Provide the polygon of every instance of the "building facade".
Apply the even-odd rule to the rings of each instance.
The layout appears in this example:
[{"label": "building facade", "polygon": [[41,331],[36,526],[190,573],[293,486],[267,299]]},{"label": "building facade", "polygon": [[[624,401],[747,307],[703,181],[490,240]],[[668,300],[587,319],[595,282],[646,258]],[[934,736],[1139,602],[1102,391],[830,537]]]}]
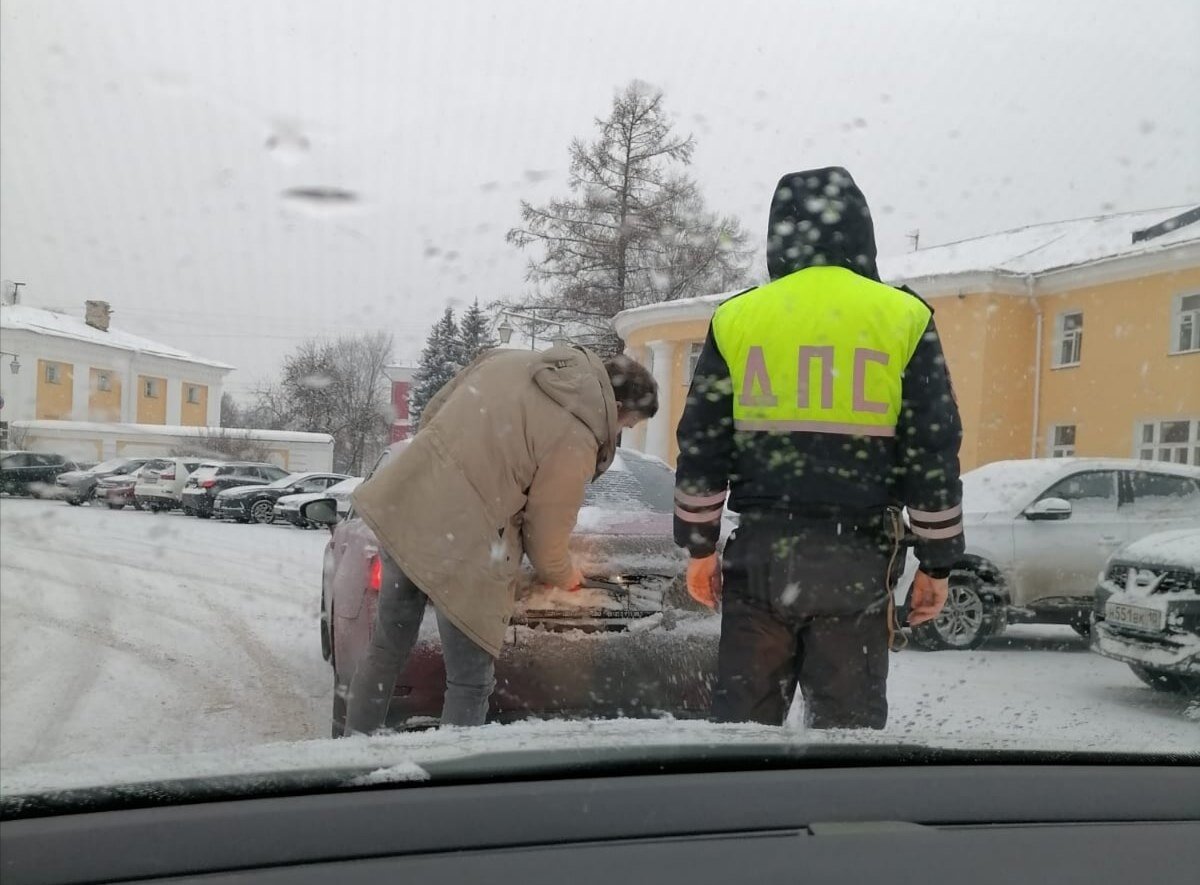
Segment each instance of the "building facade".
[{"label": "building facade", "polygon": [[[234,367],[195,356],[160,343],[109,327],[107,303],[88,302],[83,319],[23,304],[0,304],[0,393],[3,397],[3,422],[47,420],[206,427],[219,427],[223,380]],[[10,371],[15,359],[20,371]]]},{"label": "building facade", "polygon": [[[1039,225],[918,251],[878,262],[885,281],[908,285],[933,306],[964,422],[963,469],[1003,459],[1058,456],[1131,457],[1200,465],[1200,208],[1178,208]],[[633,433],[627,443],[674,463],[677,451],[674,435],[699,351],[715,308],[733,292],[644,307],[619,314],[614,322],[631,355],[648,363],[659,382],[662,407],[657,418]]]},{"label": "building facade", "polygon": [[393,414],[390,435],[390,442],[396,442],[408,439],[413,432],[410,408],[411,392],[415,368],[406,366],[394,365],[385,367],[385,373],[391,384],[391,402]]}]

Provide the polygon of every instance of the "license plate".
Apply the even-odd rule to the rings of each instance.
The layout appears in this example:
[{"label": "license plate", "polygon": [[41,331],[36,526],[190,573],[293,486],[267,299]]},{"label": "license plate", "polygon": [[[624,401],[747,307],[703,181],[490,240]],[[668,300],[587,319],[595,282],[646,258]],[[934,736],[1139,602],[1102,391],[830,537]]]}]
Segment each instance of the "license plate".
[{"label": "license plate", "polygon": [[1120,603],[1110,602],[1106,603],[1105,612],[1107,621],[1114,625],[1150,631],[1161,631],[1163,627],[1163,613],[1156,609],[1148,608]]}]

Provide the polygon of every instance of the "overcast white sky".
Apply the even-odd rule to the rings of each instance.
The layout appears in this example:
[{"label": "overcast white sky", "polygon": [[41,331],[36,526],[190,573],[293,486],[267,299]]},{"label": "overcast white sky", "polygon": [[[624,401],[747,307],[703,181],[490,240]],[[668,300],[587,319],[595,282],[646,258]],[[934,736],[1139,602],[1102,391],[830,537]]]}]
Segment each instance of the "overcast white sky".
[{"label": "overcast white sky", "polygon": [[[398,358],[415,358],[429,325],[443,307],[520,293],[526,258],[503,242],[522,198],[539,201],[564,190],[568,142],[607,109],[614,90],[636,76],[663,88],[680,129],[699,139],[693,170],[713,208],[738,214],[761,249],[770,188],[788,170],[837,163],[850,168],[872,204],[884,253],[905,250],[907,232],[919,228],[923,246],[1046,220],[1200,202],[1200,6],[1195,0],[925,0],[858,2],[650,0],[586,2],[304,2],[180,0],[4,0],[0,5],[0,277],[26,281],[25,302],[80,311],[85,298],[107,298],[121,327],[239,366],[231,388],[241,394],[303,337],[386,327],[396,334]],[[356,210],[317,215],[280,198],[289,187],[349,188],[364,198]]]}]

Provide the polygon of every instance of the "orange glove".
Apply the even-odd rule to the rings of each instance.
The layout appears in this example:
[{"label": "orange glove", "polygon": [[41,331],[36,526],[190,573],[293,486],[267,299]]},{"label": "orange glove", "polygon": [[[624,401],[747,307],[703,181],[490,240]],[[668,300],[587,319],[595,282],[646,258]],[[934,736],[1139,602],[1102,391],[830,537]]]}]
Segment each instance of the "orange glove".
[{"label": "orange glove", "polygon": [[583,583],[584,579],[583,575],[578,567],[573,567],[571,577],[565,587],[561,588],[571,592],[575,592],[579,591]]},{"label": "orange glove", "polygon": [[910,593],[908,622],[911,627],[934,619],[939,615],[948,598],[948,579],[931,577],[922,571],[917,571]]},{"label": "orange glove", "polygon": [[716,553],[706,557],[690,559],[687,571],[687,589],[693,599],[711,609],[716,609],[721,598],[722,590],[720,560]]}]

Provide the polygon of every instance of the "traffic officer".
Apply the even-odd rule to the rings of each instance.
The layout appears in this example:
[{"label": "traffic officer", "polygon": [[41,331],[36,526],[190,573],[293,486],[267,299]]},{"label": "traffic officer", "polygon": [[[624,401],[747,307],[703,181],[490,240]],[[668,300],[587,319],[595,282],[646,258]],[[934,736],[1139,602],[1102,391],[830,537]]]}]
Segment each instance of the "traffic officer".
[{"label": "traffic officer", "polygon": [[[889,641],[895,626],[890,587],[902,565],[900,505],[906,506],[920,566],[909,599],[909,625],[934,619],[946,601],[949,571],[964,550],[959,473],[960,419],[931,308],[911,291],[888,286],[879,281],[873,225],[865,198],[845,168],[831,167],[786,175],[776,187],[770,210],[767,257],[770,282],[727,299],[715,310],[678,429],[675,539],[691,553],[687,584],[693,597],[712,607],[723,599],[718,671],[712,707],[716,720],[782,724],[799,683],[809,727],[884,727],[887,716],[886,685]],[[740,525],[725,548],[723,570],[717,553],[725,504],[740,514]]]}]

